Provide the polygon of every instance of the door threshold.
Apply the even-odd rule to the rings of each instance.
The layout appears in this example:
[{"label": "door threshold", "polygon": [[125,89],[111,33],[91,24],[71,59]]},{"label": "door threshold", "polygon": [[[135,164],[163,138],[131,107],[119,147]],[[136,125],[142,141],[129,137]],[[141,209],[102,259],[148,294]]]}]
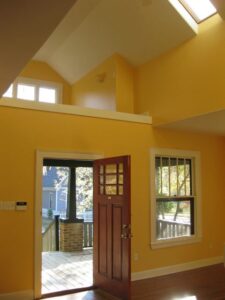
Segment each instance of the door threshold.
[{"label": "door threshold", "polygon": [[47,294],[42,295],[40,299],[42,299],[54,297],[66,295],[71,294],[87,291],[96,289],[97,288],[93,286],[89,286],[87,287],[79,288],[67,290],[60,291],[49,293],[45,293]]}]

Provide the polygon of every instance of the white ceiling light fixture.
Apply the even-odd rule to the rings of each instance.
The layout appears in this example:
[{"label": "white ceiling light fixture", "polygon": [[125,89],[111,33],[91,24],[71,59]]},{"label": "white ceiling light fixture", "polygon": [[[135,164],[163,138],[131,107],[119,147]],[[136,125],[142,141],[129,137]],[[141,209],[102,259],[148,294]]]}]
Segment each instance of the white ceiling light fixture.
[{"label": "white ceiling light fixture", "polygon": [[215,14],[216,14],[217,10],[216,9],[212,4],[210,0],[179,0],[179,1],[185,8],[187,10],[197,23],[199,23],[210,17]]}]

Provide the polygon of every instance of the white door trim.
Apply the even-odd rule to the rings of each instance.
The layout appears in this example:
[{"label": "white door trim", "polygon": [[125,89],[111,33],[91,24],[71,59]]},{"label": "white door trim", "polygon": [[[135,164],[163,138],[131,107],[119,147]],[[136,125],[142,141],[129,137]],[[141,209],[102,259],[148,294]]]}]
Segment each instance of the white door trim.
[{"label": "white door trim", "polygon": [[41,296],[41,277],[42,261],[41,257],[42,249],[42,222],[41,218],[42,206],[42,173],[43,159],[47,158],[52,159],[63,159],[86,160],[94,160],[99,159],[105,156],[102,154],[70,152],[59,152],[55,151],[49,152],[45,151],[37,150],[36,155],[36,169],[35,188],[35,192],[34,215],[34,295],[35,299],[40,298]]}]

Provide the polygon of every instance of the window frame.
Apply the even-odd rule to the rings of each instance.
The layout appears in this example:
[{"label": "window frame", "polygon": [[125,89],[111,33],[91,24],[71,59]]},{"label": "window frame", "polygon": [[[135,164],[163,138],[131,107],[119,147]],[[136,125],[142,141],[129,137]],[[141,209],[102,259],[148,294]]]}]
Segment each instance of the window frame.
[{"label": "window frame", "polygon": [[[201,241],[202,234],[201,225],[201,193],[200,170],[200,151],[193,151],[181,150],[165,148],[150,148],[150,173],[151,203],[151,223],[150,221],[151,233],[150,244],[152,249],[168,247],[179,245],[194,243]],[[156,234],[156,204],[157,200],[155,184],[155,156],[165,156],[177,158],[183,158],[192,160],[192,184],[193,192],[191,197],[185,197],[188,199],[194,196],[194,234],[190,236],[184,236],[167,239],[158,240]],[[186,198],[180,196],[177,198]]]},{"label": "window frame", "polygon": [[202,19],[199,18],[195,12],[185,1],[186,0],[178,0],[180,3],[192,18],[198,25],[205,21],[206,20],[217,14],[217,10],[213,13]]},{"label": "window frame", "polygon": [[[24,77],[18,77],[12,84],[12,97],[5,97],[2,95],[3,100],[4,99],[17,99],[21,101],[28,101],[32,103],[38,102],[36,103],[51,104],[61,104],[62,102],[62,84],[54,82],[48,81],[40,80]],[[19,84],[23,85],[34,86],[35,90],[34,95],[34,100],[28,100],[20,98],[17,97],[18,89],[18,85],[21,85]],[[56,94],[56,102],[54,103],[39,101],[39,89],[41,88],[45,88],[54,89]]]}]

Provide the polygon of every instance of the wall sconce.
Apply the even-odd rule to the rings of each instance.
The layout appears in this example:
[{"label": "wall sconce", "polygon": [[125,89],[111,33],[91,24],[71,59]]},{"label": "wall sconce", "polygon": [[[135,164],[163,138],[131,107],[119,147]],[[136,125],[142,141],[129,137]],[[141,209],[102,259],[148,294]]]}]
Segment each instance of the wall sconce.
[{"label": "wall sconce", "polygon": [[104,82],[106,77],[106,73],[105,72],[103,73],[97,74],[96,76],[97,80],[99,83],[103,83]]}]

